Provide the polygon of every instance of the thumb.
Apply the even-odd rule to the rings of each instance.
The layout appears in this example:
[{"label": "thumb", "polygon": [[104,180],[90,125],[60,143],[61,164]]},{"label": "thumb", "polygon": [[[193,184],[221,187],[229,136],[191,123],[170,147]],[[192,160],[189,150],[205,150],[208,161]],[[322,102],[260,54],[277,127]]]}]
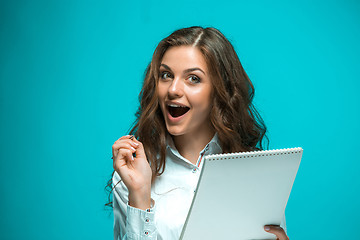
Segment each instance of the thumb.
[{"label": "thumb", "polygon": [[265,231],[266,231],[273,234],[277,236],[277,239],[282,240],[289,240],[289,239],[284,230],[284,229],[277,225],[265,225],[264,227]]}]

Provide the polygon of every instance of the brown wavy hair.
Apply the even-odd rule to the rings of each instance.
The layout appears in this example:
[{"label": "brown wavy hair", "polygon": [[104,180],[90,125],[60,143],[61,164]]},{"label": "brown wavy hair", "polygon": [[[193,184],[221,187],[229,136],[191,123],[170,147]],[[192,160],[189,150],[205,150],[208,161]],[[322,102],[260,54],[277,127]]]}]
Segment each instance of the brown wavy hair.
[{"label": "brown wavy hair", "polygon": [[[211,123],[218,136],[220,144],[224,153],[260,150],[264,148],[263,143],[266,131],[266,127],[261,117],[255,108],[252,102],[254,95],[254,87],[243,67],[232,45],[224,35],[218,30],[212,27],[206,28],[196,26],[177,30],[160,42],[154,52],[152,59],[145,72],[145,76],[143,86],[139,96],[140,105],[136,113],[136,120],[130,133],[143,143],[146,155],[153,172],[153,180],[164,172],[165,166],[166,136],[167,132],[164,119],[159,105],[157,92],[160,64],[165,53],[169,48],[179,46],[192,46],[198,48],[203,55],[207,63],[213,88],[212,98],[213,102],[210,117]],[[107,185],[111,188],[111,178]]]}]

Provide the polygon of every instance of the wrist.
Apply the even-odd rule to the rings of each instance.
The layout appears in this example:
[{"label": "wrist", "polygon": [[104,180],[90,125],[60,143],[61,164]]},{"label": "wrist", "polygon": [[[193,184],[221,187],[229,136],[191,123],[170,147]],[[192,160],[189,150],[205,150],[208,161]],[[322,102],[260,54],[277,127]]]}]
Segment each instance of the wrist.
[{"label": "wrist", "polygon": [[129,191],[128,200],[129,201],[128,203],[130,206],[144,210],[151,208],[151,191],[146,189],[147,190],[137,191]]}]

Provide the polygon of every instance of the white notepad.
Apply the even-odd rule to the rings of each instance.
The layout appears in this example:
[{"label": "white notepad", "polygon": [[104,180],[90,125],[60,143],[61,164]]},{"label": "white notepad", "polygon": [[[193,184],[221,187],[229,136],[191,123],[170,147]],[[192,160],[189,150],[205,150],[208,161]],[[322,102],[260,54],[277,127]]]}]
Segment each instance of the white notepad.
[{"label": "white notepad", "polygon": [[264,231],[264,226],[269,224],[280,225],[296,174],[301,160],[303,149],[301,148],[286,149],[211,155],[205,157],[199,181],[195,195],[180,238],[184,240],[203,239],[211,240],[228,239],[245,240],[256,239],[276,239],[275,235],[268,233]]}]

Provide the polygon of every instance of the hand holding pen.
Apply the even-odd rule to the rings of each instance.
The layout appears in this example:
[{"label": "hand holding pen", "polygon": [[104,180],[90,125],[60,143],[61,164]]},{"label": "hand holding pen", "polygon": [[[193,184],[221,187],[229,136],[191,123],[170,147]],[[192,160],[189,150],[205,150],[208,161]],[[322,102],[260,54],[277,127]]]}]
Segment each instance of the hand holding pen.
[{"label": "hand holding pen", "polygon": [[147,160],[144,148],[141,142],[137,140],[134,136],[127,135],[120,138],[114,143],[112,147],[113,161],[113,166],[115,171],[117,172],[129,191],[129,205],[134,207],[139,208],[144,210],[150,208],[151,198],[151,184],[152,172],[149,164]]}]

